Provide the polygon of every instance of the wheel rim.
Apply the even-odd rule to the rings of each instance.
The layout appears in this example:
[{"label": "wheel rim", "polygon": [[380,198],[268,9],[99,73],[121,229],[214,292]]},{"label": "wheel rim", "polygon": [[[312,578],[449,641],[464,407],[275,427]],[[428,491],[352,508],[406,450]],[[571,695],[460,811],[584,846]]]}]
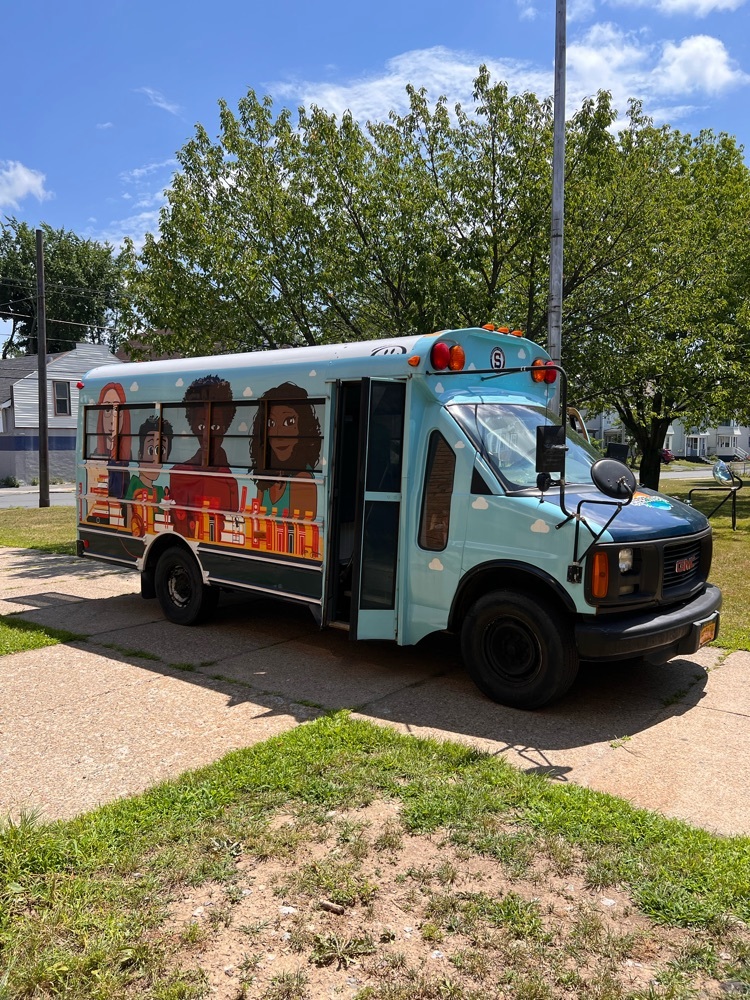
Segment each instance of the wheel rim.
[{"label": "wheel rim", "polygon": [[175,564],[170,569],[167,581],[167,591],[171,602],[176,608],[183,609],[189,605],[193,595],[193,590],[189,574],[183,566]]},{"label": "wheel rim", "polygon": [[540,668],[542,660],[542,650],[537,637],[533,631],[522,622],[514,618],[500,618],[493,622],[484,632],[483,643],[486,662],[494,674],[503,681],[515,684],[526,683],[536,675]]}]

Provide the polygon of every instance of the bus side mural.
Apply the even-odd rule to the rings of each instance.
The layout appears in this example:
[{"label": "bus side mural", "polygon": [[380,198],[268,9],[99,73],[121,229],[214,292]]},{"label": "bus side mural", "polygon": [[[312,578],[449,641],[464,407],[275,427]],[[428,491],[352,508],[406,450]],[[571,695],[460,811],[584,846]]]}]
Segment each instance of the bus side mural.
[{"label": "bus side mural", "polygon": [[318,562],[322,559],[322,526],[318,517],[318,483],[315,478],[322,450],[321,401],[312,402],[306,390],[289,382],[270,388],[256,400],[234,399],[230,382],[214,374],[193,379],[178,402],[134,403],[135,396],[144,394],[134,382],[128,395],[120,383],[107,383],[85,412],[85,489],[79,505],[80,519],[142,540],[169,530],[190,541]]}]

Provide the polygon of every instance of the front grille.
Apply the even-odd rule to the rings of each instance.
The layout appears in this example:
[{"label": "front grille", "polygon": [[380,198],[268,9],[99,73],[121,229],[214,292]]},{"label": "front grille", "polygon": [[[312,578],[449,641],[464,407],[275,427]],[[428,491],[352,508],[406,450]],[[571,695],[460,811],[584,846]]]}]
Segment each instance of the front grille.
[{"label": "front grille", "polygon": [[664,553],[662,593],[664,597],[675,591],[681,591],[691,586],[700,578],[701,570],[701,540],[690,540],[675,544],[665,546]]}]

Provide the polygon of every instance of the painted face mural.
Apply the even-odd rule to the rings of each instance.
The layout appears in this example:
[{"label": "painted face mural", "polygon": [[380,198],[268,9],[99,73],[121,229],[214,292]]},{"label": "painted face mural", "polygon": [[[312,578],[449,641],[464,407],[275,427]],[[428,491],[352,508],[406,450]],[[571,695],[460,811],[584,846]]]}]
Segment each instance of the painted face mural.
[{"label": "painted face mural", "polygon": [[[96,457],[119,458],[126,460],[130,457],[126,455],[115,455],[115,406],[124,404],[126,400],[125,391],[120,383],[111,382],[104,386],[100,392],[97,404],[105,408],[99,410],[97,420],[97,434]],[[130,430],[130,419],[128,410],[120,410],[118,416],[118,430],[125,441],[129,440]]]},{"label": "painted face mural", "polygon": [[319,461],[322,443],[320,425],[314,406],[308,400],[307,392],[295,384],[286,382],[269,390],[261,397],[253,426],[250,445],[251,471],[262,475],[254,476],[260,505],[268,511],[288,512],[286,516],[316,517],[317,512],[317,488],[312,474]]},{"label": "painted face mural", "polygon": [[[200,532],[204,510],[237,513],[239,506],[239,493],[237,481],[232,475],[216,475],[217,472],[230,472],[229,461],[221,443],[236,413],[229,382],[215,374],[194,380],[184,394],[185,416],[192,433],[198,441],[197,452],[186,461],[172,467],[169,487],[170,497],[174,504],[174,529],[186,537],[197,538]],[[210,541],[219,538],[224,527],[224,513],[211,516]],[[208,467],[202,472],[205,454],[208,456]]]}]

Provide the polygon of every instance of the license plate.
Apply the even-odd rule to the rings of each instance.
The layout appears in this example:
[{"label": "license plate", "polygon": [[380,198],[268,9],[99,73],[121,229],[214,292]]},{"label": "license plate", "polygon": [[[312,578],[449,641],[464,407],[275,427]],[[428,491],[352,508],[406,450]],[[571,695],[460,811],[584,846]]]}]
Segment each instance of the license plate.
[{"label": "license plate", "polygon": [[716,632],[716,620],[704,624],[701,628],[699,640],[699,645],[702,646],[710,642],[715,638]]}]

